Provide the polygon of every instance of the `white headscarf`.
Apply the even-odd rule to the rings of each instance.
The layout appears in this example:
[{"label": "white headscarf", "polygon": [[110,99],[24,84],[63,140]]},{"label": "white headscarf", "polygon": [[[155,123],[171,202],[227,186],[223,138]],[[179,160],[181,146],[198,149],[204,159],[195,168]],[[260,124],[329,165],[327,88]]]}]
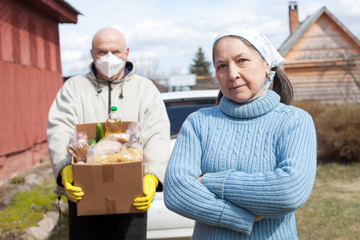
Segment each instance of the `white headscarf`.
[{"label": "white headscarf", "polygon": [[265,91],[268,89],[275,75],[275,71],[270,70],[275,66],[280,67],[285,60],[279,53],[265,35],[259,32],[252,27],[244,24],[240,24],[242,25],[237,25],[227,28],[216,37],[213,46],[213,50],[217,41],[221,38],[227,36],[235,36],[240,37],[246,40],[254,46],[254,47],[260,54],[268,64],[270,68],[269,76],[266,78],[264,86]]}]

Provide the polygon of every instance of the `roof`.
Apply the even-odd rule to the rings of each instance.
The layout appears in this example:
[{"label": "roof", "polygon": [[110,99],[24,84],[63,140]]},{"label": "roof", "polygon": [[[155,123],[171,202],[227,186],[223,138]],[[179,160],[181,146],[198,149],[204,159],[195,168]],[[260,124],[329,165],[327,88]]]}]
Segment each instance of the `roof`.
[{"label": "roof", "polygon": [[322,8],[312,15],[308,16],[303,22],[299,24],[289,36],[282,44],[278,49],[279,53],[283,56],[287,55],[287,54],[294,46],[307,31],[323,14],[327,14],[334,22],[356,42],[360,45],[360,41],[331,13],[326,7],[322,7]]},{"label": "roof", "polygon": [[64,0],[22,0],[22,2],[28,5],[45,14],[59,23],[77,23],[77,15],[81,15],[81,13]]}]

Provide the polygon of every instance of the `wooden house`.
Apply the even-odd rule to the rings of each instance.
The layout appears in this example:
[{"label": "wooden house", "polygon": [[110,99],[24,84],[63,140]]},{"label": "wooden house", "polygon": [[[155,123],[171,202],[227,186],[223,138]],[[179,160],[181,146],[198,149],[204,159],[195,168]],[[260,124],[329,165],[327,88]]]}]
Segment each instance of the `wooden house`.
[{"label": "wooden house", "polygon": [[63,83],[61,68],[58,23],[76,23],[79,12],[63,0],[0,0],[0,113],[0,183],[30,168],[35,164],[49,159],[47,148],[46,128],[48,112],[52,102]]},{"label": "wooden house", "polygon": [[349,103],[360,102],[360,42],[325,6],[310,16],[300,23],[298,17],[298,10],[296,0],[289,3],[289,22],[291,34],[279,48],[279,52],[286,60],[283,65],[283,67],[293,85],[295,93],[295,100],[314,100],[326,103]]}]

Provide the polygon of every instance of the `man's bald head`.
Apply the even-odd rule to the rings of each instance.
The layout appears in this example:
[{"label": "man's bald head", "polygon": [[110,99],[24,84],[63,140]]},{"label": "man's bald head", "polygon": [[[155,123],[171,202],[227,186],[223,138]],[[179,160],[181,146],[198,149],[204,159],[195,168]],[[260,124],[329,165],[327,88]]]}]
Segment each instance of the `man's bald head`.
[{"label": "man's bald head", "polygon": [[[116,29],[111,27],[107,27],[100,30],[96,32],[92,40],[92,46],[91,53],[94,63],[99,59],[104,56],[109,52],[126,62],[130,50],[126,46],[126,41],[124,35],[120,31]],[[109,79],[108,77],[104,76],[95,64],[96,69],[98,70],[98,74],[104,79],[111,81],[122,77],[124,73],[124,69],[121,70],[118,75]]]},{"label": "man's bald head", "polygon": [[118,30],[114,28],[110,27],[106,27],[96,32],[92,40],[92,48],[96,47],[100,42],[104,42],[115,41],[123,44],[125,49],[126,45],[126,40],[124,35]]}]

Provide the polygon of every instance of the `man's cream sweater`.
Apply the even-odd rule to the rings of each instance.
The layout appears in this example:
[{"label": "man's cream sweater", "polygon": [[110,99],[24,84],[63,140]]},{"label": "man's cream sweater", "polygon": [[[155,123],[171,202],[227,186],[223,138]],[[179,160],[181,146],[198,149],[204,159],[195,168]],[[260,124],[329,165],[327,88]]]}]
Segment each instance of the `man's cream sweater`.
[{"label": "man's cream sweater", "polygon": [[142,136],[144,151],[144,174],[151,174],[157,177],[161,183],[163,182],[165,171],[169,156],[170,126],[165,106],[162,100],[159,92],[153,83],[148,79],[134,74],[134,69],[132,63],[127,62],[126,67],[129,73],[123,78],[110,83],[104,80],[98,79],[93,72],[93,64],[90,65],[92,70],[86,75],[73,77],[67,80],[59,91],[50,109],[48,117],[47,129],[48,147],[54,174],[58,185],[55,192],[61,194],[66,194],[62,186],[60,172],[65,166],[70,164],[71,160],[70,156],[67,152],[66,147],[73,138],[76,124],[89,123],[104,122],[108,116],[108,112],[109,106],[116,106],[121,117],[122,121],[139,121],[141,126]]}]

